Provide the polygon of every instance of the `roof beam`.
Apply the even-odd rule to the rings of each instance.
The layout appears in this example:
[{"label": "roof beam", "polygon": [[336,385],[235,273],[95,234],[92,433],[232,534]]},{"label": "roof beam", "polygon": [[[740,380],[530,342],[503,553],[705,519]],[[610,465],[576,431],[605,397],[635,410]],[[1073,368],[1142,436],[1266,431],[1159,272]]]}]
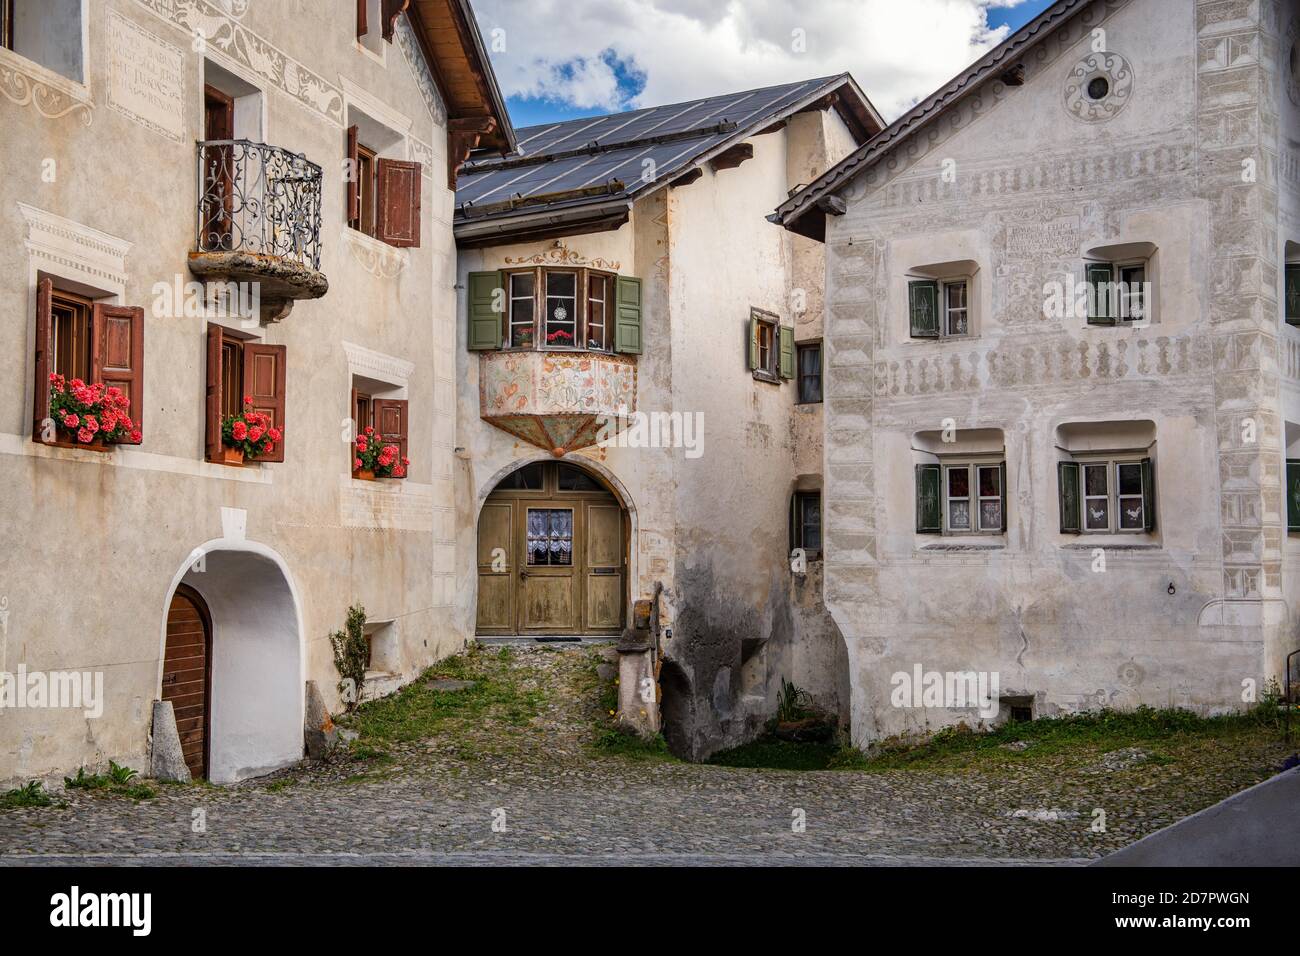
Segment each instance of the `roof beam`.
[{"label": "roof beam", "polygon": [[728,169],[737,167],[746,161],[753,158],[754,148],[752,143],[742,142],[733,145],[714,156],[710,163],[712,169],[716,172],[724,169]]}]

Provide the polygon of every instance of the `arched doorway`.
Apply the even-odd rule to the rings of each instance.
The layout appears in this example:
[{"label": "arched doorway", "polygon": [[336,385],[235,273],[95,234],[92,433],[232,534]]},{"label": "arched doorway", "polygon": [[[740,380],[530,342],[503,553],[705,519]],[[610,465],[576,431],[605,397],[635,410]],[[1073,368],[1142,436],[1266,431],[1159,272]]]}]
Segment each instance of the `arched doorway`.
[{"label": "arched doorway", "polygon": [[211,618],[206,603],[194,588],[182,584],[177,587],[167,614],[161,700],[172,702],[183,756],[192,778],[206,780],[208,776],[209,753],[208,749],[211,681]]},{"label": "arched doorway", "polygon": [[616,495],[601,478],[570,462],[542,462],[526,464],[504,477],[484,502],[478,524],[478,574],[477,633],[483,635],[595,635],[620,633],[624,623],[627,563],[628,518]]},{"label": "arched doorway", "polygon": [[[183,691],[184,719],[194,720],[196,665],[192,608],[205,626],[203,744],[206,755],[200,767],[201,775],[216,783],[228,783],[263,774],[298,761],[303,755],[304,676],[298,600],[282,560],[270,549],[250,541],[219,539],[196,549],[178,574],[168,602],[160,667],[159,699],[168,699],[170,684]],[[182,724],[182,706],[174,702],[183,751],[193,775],[196,764],[190,761],[195,753],[194,726]]]}]

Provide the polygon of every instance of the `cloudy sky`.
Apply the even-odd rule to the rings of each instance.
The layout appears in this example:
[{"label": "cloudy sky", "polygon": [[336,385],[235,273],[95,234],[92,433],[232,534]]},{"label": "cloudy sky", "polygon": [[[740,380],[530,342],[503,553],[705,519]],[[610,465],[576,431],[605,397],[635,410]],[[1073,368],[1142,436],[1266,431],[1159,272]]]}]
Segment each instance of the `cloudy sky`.
[{"label": "cloudy sky", "polygon": [[662,104],[849,71],[889,121],[920,100],[1050,4],[1052,0],[472,0],[515,126]]}]

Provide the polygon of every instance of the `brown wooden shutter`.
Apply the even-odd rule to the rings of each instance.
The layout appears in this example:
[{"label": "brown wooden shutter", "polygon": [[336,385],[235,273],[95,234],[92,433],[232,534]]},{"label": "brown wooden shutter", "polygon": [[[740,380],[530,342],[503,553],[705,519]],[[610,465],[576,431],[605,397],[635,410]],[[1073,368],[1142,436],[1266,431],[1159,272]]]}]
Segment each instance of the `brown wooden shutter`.
[{"label": "brown wooden shutter", "polygon": [[368,32],[367,14],[368,0],[356,0],[356,35],[358,40],[365,36]]},{"label": "brown wooden shutter", "polygon": [[372,399],[372,410],[376,432],[383,445],[391,444],[399,446],[401,457],[408,458],[408,400]]},{"label": "brown wooden shutter", "polygon": [[358,127],[354,125],[348,127],[346,144],[347,156],[346,202],[348,225],[353,228],[361,229],[360,161],[359,152]]},{"label": "brown wooden shutter", "polygon": [[221,325],[209,324],[207,331],[205,422],[205,440],[206,456],[209,461],[219,461],[222,455],[222,411],[224,404],[222,367],[224,334]]},{"label": "brown wooden shutter", "polygon": [[409,6],[411,0],[382,0],[381,6],[382,24],[382,38],[391,43],[395,35],[395,25],[398,18]]},{"label": "brown wooden shutter", "polygon": [[[144,362],[144,310],[139,307],[122,307],[96,303],[93,308],[91,330],[91,379],[107,386],[116,386],[126,394],[130,401],[128,412],[137,429],[143,430],[142,417],[144,398],[143,372]],[[123,444],[133,444],[128,440]]]},{"label": "brown wooden shutter", "polygon": [[[265,413],[270,417],[271,426],[283,430],[285,423],[286,346],[257,344],[249,342],[243,345],[243,393],[252,400],[252,410]],[[258,456],[254,460],[273,462],[284,462],[284,435],[269,454]]]},{"label": "brown wooden shutter", "polygon": [[387,159],[377,159],[378,188],[377,193],[378,213],[377,238],[395,247],[420,247],[421,187],[421,163]]},{"label": "brown wooden shutter", "polygon": [[44,423],[49,417],[50,376],[53,368],[52,329],[52,279],[42,277],[38,282],[34,350],[35,362],[33,408],[33,428],[32,437],[34,441],[43,442],[42,436]]}]

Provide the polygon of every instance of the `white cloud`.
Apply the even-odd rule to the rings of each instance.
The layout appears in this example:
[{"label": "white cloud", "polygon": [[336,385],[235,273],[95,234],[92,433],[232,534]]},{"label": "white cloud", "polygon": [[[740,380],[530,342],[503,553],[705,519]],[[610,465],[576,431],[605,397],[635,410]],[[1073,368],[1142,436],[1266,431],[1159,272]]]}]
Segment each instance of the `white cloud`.
[{"label": "white cloud", "polygon": [[[654,105],[850,71],[886,118],[890,120],[941,85],[1005,37],[1006,29],[988,30],[986,9],[1017,5],[1020,0],[687,0],[477,0],[475,5],[504,94],[549,98],[574,107],[607,110]],[[613,60],[644,75],[645,89],[629,102],[620,90]]]}]

